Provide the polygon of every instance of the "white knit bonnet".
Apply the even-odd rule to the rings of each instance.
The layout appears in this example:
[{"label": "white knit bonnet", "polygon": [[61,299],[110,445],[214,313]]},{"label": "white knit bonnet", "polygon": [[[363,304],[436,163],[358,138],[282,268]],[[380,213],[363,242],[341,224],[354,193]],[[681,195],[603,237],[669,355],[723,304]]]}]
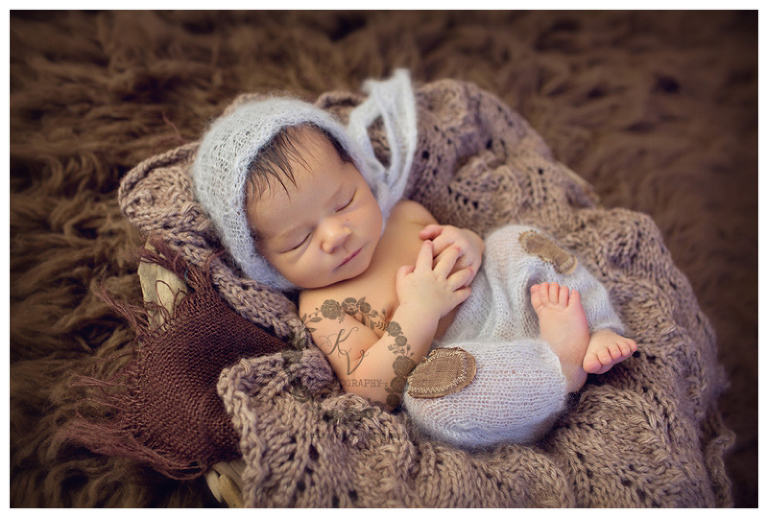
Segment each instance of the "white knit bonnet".
[{"label": "white knit bonnet", "polygon": [[[223,244],[237,264],[248,277],[277,290],[288,291],[297,289],[259,254],[247,221],[245,202],[249,166],[263,147],[284,127],[313,124],[331,134],[347,152],[367,182],[379,204],[385,221],[393,205],[402,197],[407,181],[416,144],[416,106],[409,75],[405,70],[397,70],[391,79],[384,81],[366,81],[362,89],[369,94],[368,98],[350,113],[349,122],[346,128],[330,114],[309,103],[289,98],[273,98],[245,103],[214,122],[201,141],[191,172],[196,197],[211,220]],[[367,129],[379,116],[383,119],[391,155],[389,168],[384,167],[374,155]]]}]

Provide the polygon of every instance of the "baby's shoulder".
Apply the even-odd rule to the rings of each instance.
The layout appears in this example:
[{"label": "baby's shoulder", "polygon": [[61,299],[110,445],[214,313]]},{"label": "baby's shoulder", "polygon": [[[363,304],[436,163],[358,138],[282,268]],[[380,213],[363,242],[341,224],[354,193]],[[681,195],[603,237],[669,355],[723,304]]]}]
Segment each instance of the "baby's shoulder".
[{"label": "baby's shoulder", "polygon": [[298,310],[302,320],[306,317],[310,318],[320,313],[326,314],[328,308],[337,306],[341,307],[341,304],[349,297],[351,293],[355,293],[359,298],[361,290],[365,289],[365,284],[360,283],[357,277],[353,279],[318,288],[306,289],[299,293],[298,302]]},{"label": "baby's shoulder", "polygon": [[307,315],[319,310],[325,301],[330,300],[338,300],[338,295],[333,288],[333,286],[304,290],[299,294],[298,303],[298,309],[301,316]]},{"label": "baby's shoulder", "polygon": [[394,206],[390,215],[390,220],[405,221],[412,223],[421,223],[425,226],[429,224],[437,223],[437,222],[433,215],[424,206],[417,202],[412,200],[401,200]]}]

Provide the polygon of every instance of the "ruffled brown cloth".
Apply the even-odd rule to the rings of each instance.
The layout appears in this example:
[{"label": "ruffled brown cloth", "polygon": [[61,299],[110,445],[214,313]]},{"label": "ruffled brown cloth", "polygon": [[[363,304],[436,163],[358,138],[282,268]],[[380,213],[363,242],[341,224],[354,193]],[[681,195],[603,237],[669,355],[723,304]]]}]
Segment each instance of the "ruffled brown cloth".
[{"label": "ruffled brown cloth", "polygon": [[[146,235],[158,236],[193,268],[209,265],[211,281],[224,301],[239,315],[292,345],[278,353],[245,358],[222,371],[217,388],[236,431],[243,463],[242,496],[246,506],[504,506],[667,507],[731,506],[730,486],[722,458],[734,436],[723,424],[715,402],[727,385],[717,354],[713,329],[699,307],[686,277],[675,267],[658,228],[648,216],[627,210],[601,208],[585,181],[553,159],[548,147],[524,120],[494,96],[467,82],[443,80],[418,87],[419,144],[405,196],[424,204],[440,222],[472,228],[482,234],[508,221],[540,226],[575,253],[608,290],[630,336],[638,342],[639,352],[604,375],[590,377],[578,400],[544,440],[535,446],[505,445],[486,451],[464,451],[416,435],[403,412],[386,413],[343,391],[320,351],[311,344],[290,299],[241,276],[229,263],[192,194],[187,172],[196,148],[195,142],[143,162],[124,178],[119,198],[124,215]],[[331,92],[320,97],[316,104],[337,114],[342,120],[363,97],[353,92]],[[371,130],[376,153],[386,161],[386,140],[381,129]]]},{"label": "ruffled brown cloth", "polygon": [[[103,382],[86,378],[83,382],[106,388],[92,402],[113,408],[114,417],[99,422],[77,419],[67,433],[72,439],[101,454],[128,457],[147,465],[169,477],[180,479],[194,478],[208,471],[215,463],[239,458],[238,437],[215,390],[216,382],[222,369],[235,363],[242,358],[271,354],[283,350],[283,342],[234,312],[221,300],[204,269],[192,267],[161,241],[151,243],[156,251],[142,250],[142,260],[176,276],[183,291],[177,291],[164,280],[157,280],[154,284],[162,283],[174,294],[161,297],[150,294],[146,310],[106,300],[131,323],[136,333],[136,342],[130,360],[113,379]],[[149,285],[146,290],[161,290],[161,286]]]}]

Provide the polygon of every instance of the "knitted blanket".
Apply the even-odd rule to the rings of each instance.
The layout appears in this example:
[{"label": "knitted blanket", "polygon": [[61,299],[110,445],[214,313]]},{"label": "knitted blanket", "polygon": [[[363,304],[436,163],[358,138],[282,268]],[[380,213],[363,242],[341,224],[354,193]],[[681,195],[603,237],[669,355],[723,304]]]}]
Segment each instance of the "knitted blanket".
[{"label": "knitted blanket", "polygon": [[[311,344],[290,299],[240,275],[223,256],[215,256],[221,247],[192,195],[187,171],[197,145],[193,143],[146,161],[127,176],[121,186],[120,203],[126,216],[145,233],[159,235],[193,265],[211,264],[211,277],[220,294],[239,314],[297,346],[275,354],[243,360],[222,372],[217,387],[240,438],[240,448],[246,465],[243,475],[243,498],[249,506],[729,506],[731,493],[722,458],[732,436],[722,423],[715,401],[725,386],[724,372],[717,363],[713,328],[699,308],[687,279],[674,265],[655,224],[648,216],[626,210],[600,208],[584,181],[554,159],[545,143],[518,114],[487,92],[464,82],[444,80],[417,88],[419,141],[405,196],[424,204],[440,222],[472,228],[483,235],[501,224],[516,222],[540,227],[579,256],[607,290],[628,332],[639,344],[638,354],[603,375],[590,377],[578,400],[547,436],[534,446],[502,445],[491,450],[470,452],[413,435],[406,414],[382,412],[358,397],[344,393],[321,352]],[[342,118],[365,97],[358,93],[332,92],[319,97],[317,104]],[[384,163],[388,158],[386,138],[380,127],[372,127],[374,149]]]}]

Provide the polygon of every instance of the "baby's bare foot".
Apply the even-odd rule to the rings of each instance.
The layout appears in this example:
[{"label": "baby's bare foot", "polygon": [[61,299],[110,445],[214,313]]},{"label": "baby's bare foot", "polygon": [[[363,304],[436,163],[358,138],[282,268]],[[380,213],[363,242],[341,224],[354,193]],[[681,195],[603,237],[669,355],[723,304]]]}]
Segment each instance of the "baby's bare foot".
[{"label": "baby's bare foot", "polygon": [[621,336],[614,332],[609,330],[603,330],[593,333],[590,338],[583,364],[583,368],[587,373],[602,374],[608,371],[616,364],[626,359],[634,353],[637,349],[637,345],[635,341]]},{"label": "baby's bare foot", "polygon": [[590,340],[588,322],[581,302],[579,293],[556,283],[542,283],[531,287],[531,302],[538,317],[541,337],[549,344],[560,359],[570,391],[577,390],[582,386],[586,378],[582,366],[586,350]]}]

